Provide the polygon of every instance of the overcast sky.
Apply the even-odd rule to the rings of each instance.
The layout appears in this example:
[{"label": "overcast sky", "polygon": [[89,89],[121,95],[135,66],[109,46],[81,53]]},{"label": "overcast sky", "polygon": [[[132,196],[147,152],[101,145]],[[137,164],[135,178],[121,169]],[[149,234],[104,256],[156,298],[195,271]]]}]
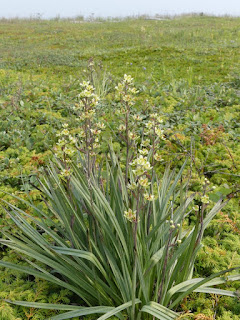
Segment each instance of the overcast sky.
[{"label": "overcast sky", "polygon": [[13,17],[17,16],[22,17],[27,17],[32,15],[41,14],[43,18],[55,17],[59,15],[62,17],[70,17],[80,15],[88,16],[93,13],[97,16],[121,16],[143,14],[175,14],[193,12],[201,12],[219,15],[225,14],[240,15],[240,0],[120,0],[122,1],[116,0],[0,0],[0,17]]}]

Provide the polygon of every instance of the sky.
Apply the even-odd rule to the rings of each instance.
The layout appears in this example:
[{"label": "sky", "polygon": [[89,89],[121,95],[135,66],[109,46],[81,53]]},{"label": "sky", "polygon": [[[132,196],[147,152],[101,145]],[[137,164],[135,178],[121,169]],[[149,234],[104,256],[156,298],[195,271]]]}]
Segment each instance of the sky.
[{"label": "sky", "polygon": [[171,15],[183,13],[202,12],[210,14],[221,15],[227,14],[240,16],[240,0],[119,0],[38,0],[0,0],[0,17],[24,17],[37,16],[38,13],[44,18],[49,18],[58,16],[63,17],[72,17],[80,15],[89,16],[91,15],[105,17],[111,16],[112,17],[145,14],[153,15],[156,14],[171,14]]}]

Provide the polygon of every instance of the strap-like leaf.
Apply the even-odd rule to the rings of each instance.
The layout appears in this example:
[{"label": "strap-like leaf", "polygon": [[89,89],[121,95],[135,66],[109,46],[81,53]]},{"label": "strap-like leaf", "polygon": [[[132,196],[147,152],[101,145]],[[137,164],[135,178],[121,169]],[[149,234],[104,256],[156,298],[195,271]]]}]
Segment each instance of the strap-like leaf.
[{"label": "strap-like leaf", "polygon": [[[128,302],[123,304],[106,313],[106,314],[98,318],[97,320],[105,320],[111,317],[112,316],[117,314],[125,309],[126,309],[132,305],[132,301],[130,301]],[[136,299],[135,302],[135,304],[142,302],[138,299]]]},{"label": "strap-like leaf", "polygon": [[[233,268],[225,270],[224,270],[216,274],[214,274],[194,284],[189,288],[181,294],[179,295],[177,299],[175,299],[169,307],[170,308],[172,308],[178,304],[183,298],[191,293],[198,288],[199,288],[203,285],[207,283],[211,280],[225,273],[230,272],[234,270],[236,270],[240,268],[240,267],[235,267],[237,268]],[[194,278],[193,280],[195,280]],[[189,281],[191,281],[190,279]]]},{"label": "strap-like leaf", "polygon": [[107,277],[106,273],[101,264],[93,253],[82,250],[74,249],[73,248],[59,247],[54,246],[52,249],[59,254],[68,255],[79,257],[83,259],[85,259],[91,262],[101,271],[103,275],[107,278]]},{"label": "strap-like leaf", "polygon": [[153,302],[151,301],[141,309],[141,312],[145,312],[148,313],[161,320],[173,320],[177,318],[178,316],[178,314],[167,308],[155,302]]},{"label": "strap-like leaf", "polygon": [[238,292],[234,291],[225,290],[209,287],[201,287],[203,288],[199,288],[193,291],[196,292],[200,292],[212,294],[223,295],[233,297],[238,297],[240,296]]},{"label": "strap-like leaf", "polygon": [[43,273],[35,270],[35,269],[28,267],[11,263],[3,261],[0,261],[0,266],[9,268],[23,273],[30,274],[41,279],[43,279],[51,282],[66,288],[74,292],[79,295],[81,295],[81,292],[75,287],[63,281],[52,275],[46,271]]},{"label": "strap-like leaf", "polygon": [[69,305],[60,304],[42,303],[37,302],[19,301],[14,301],[6,299],[4,299],[4,301],[15,305],[18,305],[26,307],[43,309],[58,310],[79,310],[80,308],[79,306]]},{"label": "strap-like leaf", "polygon": [[76,317],[88,315],[93,314],[97,314],[106,313],[110,311],[115,308],[110,307],[101,306],[97,307],[93,307],[79,308],[79,310],[70,311],[70,312],[63,313],[59,315],[48,318],[47,320],[61,320],[70,319]]},{"label": "strap-like leaf", "polygon": [[[210,287],[210,286],[215,285],[217,285],[225,283],[228,281],[235,281],[240,279],[240,275],[232,275],[230,276],[225,277],[227,278],[220,277],[214,278],[214,279],[202,284],[201,286],[194,290],[194,292],[200,292],[213,293],[227,295],[232,296],[236,296],[237,294],[236,292],[230,291],[222,290],[215,288]],[[202,278],[195,278],[183,282],[173,287],[168,291],[167,295],[168,301],[175,293],[180,292],[184,292],[188,290],[188,289],[192,287],[192,285],[197,284],[206,279]],[[221,291],[222,293],[219,292]]]}]

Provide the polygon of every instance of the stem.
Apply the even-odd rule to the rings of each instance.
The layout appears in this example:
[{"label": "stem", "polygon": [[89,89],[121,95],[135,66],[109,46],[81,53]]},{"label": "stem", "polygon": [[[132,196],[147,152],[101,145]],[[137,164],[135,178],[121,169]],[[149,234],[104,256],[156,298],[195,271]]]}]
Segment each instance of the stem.
[{"label": "stem", "polygon": [[[85,133],[85,139],[86,151],[85,149],[86,154],[87,170],[87,178],[89,182],[90,176],[90,154],[89,149],[91,136],[90,135],[90,121],[89,119],[85,119],[84,127]],[[84,109],[85,107],[85,113],[88,112],[88,102],[86,99]]]},{"label": "stem", "polygon": [[158,292],[158,303],[160,303],[160,301],[162,297],[161,297],[163,289],[163,284],[164,286],[166,272],[168,259],[169,255],[169,250],[171,245],[171,241],[173,230],[171,229],[169,236],[168,242],[167,245],[165,257],[164,262],[161,278],[161,281]]},{"label": "stem", "polygon": [[126,127],[126,143],[127,147],[126,164],[125,181],[125,182],[127,186],[128,180],[128,175],[129,159],[129,109],[127,105],[127,110],[125,123]]},{"label": "stem", "polygon": [[134,235],[133,233],[134,239],[134,263],[133,272],[132,291],[132,305],[131,316],[132,320],[135,320],[135,312],[136,286],[137,268],[137,258],[138,260],[137,251],[137,233],[139,213],[139,209],[140,191],[138,186],[137,195],[137,201],[136,214],[136,218],[134,226]]},{"label": "stem", "polygon": [[152,174],[153,176],[153,172],[155,163],[154,159],[155,160],[154,158],[155,152],[155,135],[156,137],[155,130],[155,121],[154,119],[153,134],[153,139],[152,154]]},{"label": "stem", "polygon": [[136,282],[137,266],[137,257],[135,254],[135,258],[133,272],[132,290],[132,301],[131,318],[133,320],[135,320],[135,302],[136,296],[135,298],[136,290]]},{"label": "stem", "polygon": [[[154,193],[153,186],[154,169],[155,161],[154,157],[155,153],[155,140],[156,136],[155,129],[155,121],[154,119],[153,133],[152,138],[153,142],[152,151],[152,177],[151,190],[152,194]],[[149,210],[148,214],[147,223],[147,234],[149,234],[150,226],[150,220],[152,212],[152,206]]]},{"label": "stem", "polygon": [[201,241],[203,233],[203,219],[204,213],[206,206],[206,204],[202,203],[201,209],[199,214],[200,214],[199,220],[200,226],[200,228],[198,236],[195,243],[194,250],[195,250],[197,246]]},{"label": "stem", "polygon": [[189,175],[186,187],[186,194],[188,193],[189,185],[192,177],[193,167],[194,158],[193,151],[193,139],[191,136],[190,152],[190,171],[188,177]]}]

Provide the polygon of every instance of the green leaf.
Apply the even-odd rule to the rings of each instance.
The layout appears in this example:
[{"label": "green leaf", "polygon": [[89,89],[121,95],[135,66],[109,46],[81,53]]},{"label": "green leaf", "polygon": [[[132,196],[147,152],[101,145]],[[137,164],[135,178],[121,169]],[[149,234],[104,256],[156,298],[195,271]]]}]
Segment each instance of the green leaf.
[{"label": "green leaf", "polygon": [[91,262],[101,271],[103,275],[107,278],[107,275],[104,269],[99,261],[93,253],[81,250],[70,248],[63,247],[59,247],[53,246],[55,247],[51,247],[54,251],[60,254],[67,255],[76,256],[87,260]]},{"label": "green leaf", "polygon": [[21,301],[14,301],[6,299],[4,299],[4,301],[15,305],[18,305],[26,307],[35,308],[45,309],[56,310],[79,310],[80,308],[79,306],[69,305],[58,304],[44,303],[33,302]]},{"label": "green leaf", "polygon": [[[234,270],[240,269],[240,267],[235,267],[237,268],[233,268],[225,270],[224,270],[216,274],[214,274],[206,278],[199,281],[195,281],[200,279],[194,279],[186,281],[185,283],[187,282],[192,284],[194,284],[189,287],[187,287],[185,291],[181,294],[173,301],[169,307],[171,309],[177,305],[182,299],[191,293],[198,288],[207,283],[211,280],[225,273],[230,272]],[[184,283],[182,283],[177,286],[180,287],[184,286]]]},{"label": "green leaf", "polygon": [[110,307],[100,306],[98,307],[93,307],[79,308],[79,310],[70,311],[70,312],[63,313],[59,315],[48,318],[47,320],[61,320],[70,319],[76,317],[83,316],[87,315],[104,313],[108,312],[114,308]]},{"label": "green leaf", "polygon": [[209,287],[201,287],[199,288],[194,290],[194,292],[200,292],[212,294],[223,295],[233,297],[238,297],[240,296],[238,292],[234,291],[225,290]]},{"label": "green leaf", "polygon": [[[112,316],[117,314],[125,309],[126,309],[132,305],[132,301],[130,301],[128,302],[123,304],[106,313],[106,314],[98,318],[97,320],[105,320],[111,317]],[[141,303],[142,302],[138,299],[135,299],[135,304]]]},{"label": "green leaf", "polygon": [[145,312],[148,313],[161,320],[173,320],[177,318],[178,316],[178,314],[167,308],[155,302],[153,302],[151,301],[141,309],[141,312]]}]

